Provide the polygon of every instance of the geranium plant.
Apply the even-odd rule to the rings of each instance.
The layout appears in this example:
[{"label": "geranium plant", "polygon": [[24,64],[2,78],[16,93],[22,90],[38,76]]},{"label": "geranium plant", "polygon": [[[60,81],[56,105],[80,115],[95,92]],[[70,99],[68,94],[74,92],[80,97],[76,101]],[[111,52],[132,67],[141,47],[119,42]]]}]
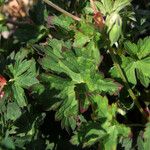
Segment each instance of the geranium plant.
[{"label": "geranium plant", "polygon": [[119,0],[66,0],[57,1],[41,0],[31,1],[27,0],[15,1],[7,1],[1,0],[0,3],[0,62],[0,149],[7,149],[22,150],[26,149],[49,150],[71,149],[117,150],[121,149],[129,150],[133,149],[146,150],[150,150],[150,93],[149,89],[150,77],[150,18],[148,14],[150,13],[150,4],[147,0],[143,1]]}]

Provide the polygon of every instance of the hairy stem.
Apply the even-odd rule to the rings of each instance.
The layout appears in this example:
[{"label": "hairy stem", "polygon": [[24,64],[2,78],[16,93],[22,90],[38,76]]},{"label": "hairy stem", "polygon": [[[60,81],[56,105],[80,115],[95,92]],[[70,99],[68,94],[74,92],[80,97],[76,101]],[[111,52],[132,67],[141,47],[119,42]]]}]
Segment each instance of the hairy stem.
[{"label": "hairy stem", "polygon": [[97,12],[97,9],[94,3],[94,0],[90,0],[90,3],[91,7],[96,15]]},{"label": "hairy stem", "polygon": [[68,16],[74,19],[75,20],[79,21],[82,19],[78,17],[73,15],[61,8],[55,4],[48,0],[43,0],[44,2],[58,11],[66,15],[67,16]]},{"label": "hairy stem", "polygon": [[113,49],[109,49],[110,54],[112,58],[114,65],[118,71],[127,89],[130,96],[136,105],[139,110],[146,120],[147,120],[147,116],[143,109],[138,101],[138,100],[134,93],[130,87],[126,78],[122,70],[116,57]]}]

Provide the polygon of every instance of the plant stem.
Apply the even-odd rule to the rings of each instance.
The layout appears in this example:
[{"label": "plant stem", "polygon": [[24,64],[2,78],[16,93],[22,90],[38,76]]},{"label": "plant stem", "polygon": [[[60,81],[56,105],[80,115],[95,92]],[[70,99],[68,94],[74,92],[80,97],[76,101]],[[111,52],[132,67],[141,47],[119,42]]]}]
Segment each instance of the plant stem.
[{"label": "plant stem", "polygon": [[48,0],[43,0],[44,2],[52,7],[58,11],[66,15],[67,16],[68,16],[74,19],[74,20],[81,21],[81,18],[78,17],[73,15],[61,8],[55,4]]},{"label": "plant stem", "polygon": [[98,12],[96,7],[94,3],[94,0],[90,0],[91,7],[96,15],[97,11]]},{"label": "plant stem", "polygon": [[140,127],[145,128],[145,125],[141,124],[126,124],[127,126],[132,127]]},{"label": "plant stem", "polygon": [[130,96],[136,105],[139,110],[146,120],[147,120],[147,116],[143,109],[138,101],[137,97],[135,95],[130,87],[126,78],[122,70],[116,57],[113,49],[111,48],[110,47],[109,51],[113,61],[114,65],[118,71],[127,89]]}]

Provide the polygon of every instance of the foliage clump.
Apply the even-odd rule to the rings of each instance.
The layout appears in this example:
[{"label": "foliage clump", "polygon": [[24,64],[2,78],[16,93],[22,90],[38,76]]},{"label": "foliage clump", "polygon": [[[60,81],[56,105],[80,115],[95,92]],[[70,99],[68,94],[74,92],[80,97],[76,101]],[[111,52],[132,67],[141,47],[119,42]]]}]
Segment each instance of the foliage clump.
[{"label": "foliage clump", "polygon": [[[150,40],[149,33],[150,17],[145,13],[150,13],[150,4],[147,0],[143,6],[139,1],[123,0],[70,0],[52,1],[44,0],[42,1],[35,1],[33,6],[29,6],[24,3],[16,3],[21,9],[28,7],[28,13],[24,16],[13,16],[7,12],[2,11],[0,14],[0,110],[0,149],[49,149],[53,150],[58,149],[93,149],[112,150],[123,149],[128,150],[132,149],[149,150],[150,125],[149,121],[150,113],[150,93],[149,89],[150,77]],[[0,0],[0,9],[10,7],[10,3]]]}]

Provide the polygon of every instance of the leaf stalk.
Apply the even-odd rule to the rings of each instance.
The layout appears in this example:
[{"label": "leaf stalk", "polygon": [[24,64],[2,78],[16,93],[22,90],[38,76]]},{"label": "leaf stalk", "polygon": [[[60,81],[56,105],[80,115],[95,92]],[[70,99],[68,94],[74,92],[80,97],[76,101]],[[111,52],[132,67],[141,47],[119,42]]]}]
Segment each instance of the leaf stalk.
[{"label": "leaf stalk", "polygon": [[44,2],[58,11],[69,17],[70,17],[75,20],[77,21],[81,21],[81,18],[77,17],[78,16],[73,15],[70,13],[61,8],[52,2],[48,0],[43,0]]},{"label": "leaf stalk", "polygon": [[130,96],[141,113],[146,120],[147,120],[147,116],[142,107],[138,101],[138,100],[134,93],[130,87],[126,78],[124,74],[118,61],[116,57],[113,49],[111,48],[110,47],[109,51],[114,64],[114,65],[119,73],[121,77],[121,78],[123,81],[125,85]]}]

